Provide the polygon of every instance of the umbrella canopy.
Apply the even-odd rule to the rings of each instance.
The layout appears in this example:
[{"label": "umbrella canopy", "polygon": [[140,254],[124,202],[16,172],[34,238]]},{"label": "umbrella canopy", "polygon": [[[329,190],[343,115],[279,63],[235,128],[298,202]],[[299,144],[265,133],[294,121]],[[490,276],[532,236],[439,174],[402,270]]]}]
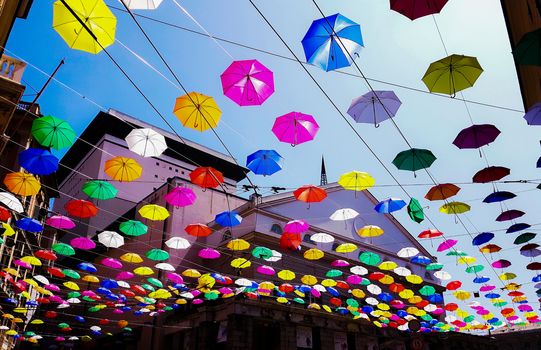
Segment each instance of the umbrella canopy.
[{"label": "umbrella canopy", "polygon": [[124,245],[124,238],[119,234],[113,231],[104,231],[99,234],[98,235],[98,241],[106,247],[111,248],[118,248]]},{"label": "umbrella canopy", "polygon": [[440,207],[439,211],[445,214],[461,214],[466,212],[470,210],[471,208],[468,204],[460,202],[449,202]]},{"label": "umbrella canopy", "polygon": [[442,236],[444,234],[440,231],[435,229],[429,229],[421,232],[418,236],[420,238],[434,238]]},{"label": "umbrella canopy", "polygon": [[267,175],[271,175],[281,170],[282,168],[283,158],[279,153],[274,150],[259,150],[247,156],[246,166],[255,174],[267,176]]},{"label": "umbrella canopy", "polygon": [[313,116],[297,112],[291,112],[277,118],[273,124],[272,131],[276,136],[280,142],[288,143],[294,146],[306,142],[313,140],[319,129],[319,126]]},{"label": "umbrella canopy", "polygon": [[155,261],[163,261],[168,259],[170,254],[163,250],[154,248],[146,252],[145,255],[148,259]]},{"label": "umbrella canopy", "polygon": [[51,174],[57,170],[59,161],[57,157],[56,157],[50,152],[48,150],[36,148],[29,148],[19,153],[18,159],[20,166],[24,168],[29,172],[33,174],[40,175],[47,175]]},{"label": "umbrella canopy", "polygon": [[417,248],[411,247],[404,247],[406,248],[402,248],[397,252],[397,256],[404,258],[409,258],[419,254],[419,250]]},{"label": "umbrella canopy", "polygon": [[373,209],[379,213],[389,213],[400,210],[401,209],[406,206],[406,202],[401,199],[397,198],[389,198],[385,200],[378,203]]},{"label": "umbrella canopy", "polygon": [[192,182],[193,183],[203,188],[217,188],[220,184],[224,182],[224,178],[221,172],[211,167],[198,167],[191,172],[189,176]]},{"label": "umbrella canopy", "polygon": [[284,231],[286,232],[295,233],[301,233],[305,232],[309,229],[309,225],[306,221],[302,220],[292,220],[287,223],[284,227]]},{"label": "umbrella canopy", "polygon": [[496,219],[496,221],[502,222],[504,221],[508,221],[516,219],[525,215],[525,212],[519,210],[511,209],[513,210],[508,210],[501,213]]},{"label": "umbrella canopy", "polygon": [[141,222],[136,220],[129,220],[122,222],[119,226],[119,230],[126,235],[131,236],[140,236],[146,234],[148,230],[147,226]]},{"label": "umbrella canopy", "polygon": [[369,174],[365,172],[357,171],[353,171],[346,173],[342,174],[339,179],[338,182],[344,189],[348,190],[357,191],[361,191],[373,187],[375,183],[375,179]]},{"label": "umbrella canopy", "polygon": [[529,242],[537,236],[537,234],[533,233],[526,232],[516,237],[516,238],[513,243],[516,245],[517,245]]},{"label": "umbrella canopy", "polygon": [[492,240],[495,236],[493,233],[489,232],[483,232],[474,237],[472,241],[472,245],[477,246],[484,244]]},{"label": "umbrella canopy", "polygon": [[448,0],[391,0],[390,3],[391,9],[407,17],[412,20],[415,20],[422,17],[439,13],[443,8],[446,4]]},{"label": "umbrella canopy", "polygon": [[436,158],[430,150],[424,149],[411,148],[411,149],[403,151],[397,154],[397,155],[392,162],[398,169],[403,170],[413,171],[414,172],[418,170],[427,168],[431,166],[436,159]]},{"label": "umbrella canopy", "polygon": [[238,251],[245,250],[250,248],[250,243],[246,241],[243,239],[233,239],[226,244],[227,248],[234,251]]},{"label": "umbrella canopy", "polygon": [[139,129],[134,129],[125,137],[129,150],[143,157],[158,157],[167,149],[167,145],[164,136],[149,128],[143,128]]},{"label": "umbrella canopy", "polygon": [[282,249],[293,250],[297,250],[302,242],[302,238],[300,233],[295,233],[285,232],[281,235],[280,242],[280,246]]},{"label": "umbrella canopy", "polygon": [[422,207],[418,200],[412,197],[408,205],[407,210],[408,214],[413,221],[417,223],[421,223],[424,219],[424,212]]},{"label": "umbrella canopy", "polygon": [[454,145],[460,149],[472,149],[479,148],[483,146],[487,145],[495,140],[500,134],[500,130],[495,126],[491,124],[476,124],[471,126],[460,131],[453,142]]},{"label": "umbrella canopy", "polygon": [[160,4],[161,4],[163,0],[122,0],[122,1],[129,9],[134,10],[152,10],[157,9]]},{"label": "umbrella canopy", "polygon": [[104,166],[105,172],[110,177],[114,180],[122,182],[129,182],[138,179],[142,174],[142,168],[134,159],[125,157],[116,157],[106,161]]},{"label": "umbrella canopy", "polygon": [[347,112],[357,123],[373,123],[375,127],[379,127],[379,123],[395,116],[402,103],[393,91],[371,91],[353,100]]},{"label": "umbrella canopy", "polygon": [[197,198],[194,192],[190,188],[179,186],[174,188],[168,193],[164,197],[167,202],[171,205],[178,207],[183,207],[188,206],[193,204]]},{"label": "umbrella canopy", "polygon": [[74,222],[69,218],[65,216],[60,215],[56,215],[50,217],[46,219],[45,223],[50,226],[57,229],[65,229],[67,230],[72,229],[76,226]]},{"label": "umbrella canopy", "polygon": [[522,37],[513,50],[513,55],[517,63],[521,65],[528,65],[541,66],[541,29],[537,29],[523,35]]},{"label": "umbrella canopy", "polygon": [[526,223],[518,223],[511,225],[506,231],[506,233],[512,233],[524,230],[531,227],[532,226]]},{"label": "umbrella canopy", "polygon": [[56,253],[60,255],[71,256],[75,255],[75,250],[70,245],[63,243],[57,243],[52,245],[52,250]]},{"label": "umbrella canopy", "polygon": [[316,202],[320,202],[327,197],[327,192],[323,189],[316,186],[310,185],[306,185],[301,187],[294,191],[294,195],[297,200],[309,203]]},{"label": "umbrella canopy", "polygon": [[500,180],[506,176],[510,175],[510,169],[505,167],[495,166],[490,166],[479,171],[473,176],[472,181],[475,183],[486,183]]},{"label": "umbrella canopy", "polygon": [[488,253],[490,254],[498,252],[502,249],[500,246],[493,244],[487,244],[479,249],[480,252],[484,253]]},{"label": "umbrella canopy", "polygon": [[235,211],[226,211],[216,215],[215,220],[215,222],[223,227],[233,227],[239,225],[242,221],[242,217]]},{"label": "umbrella canopy", "polygon": [[60,119],[50,116],[44,116],[34,120],[32,124],[31,131],[33,136],[42,146],[49,147],[56,149],[66,148],[72,145],[76,136],[75,132],[68,123]]},{"label": "umbrella canopy", "polygon": [[95,199],[102,200],[108,200],[116,197],[118,191],[113,185],[106,181],[98,180],[91,180],[82,185],[82,191],[88,196]]},{"label": "umbrella canopy", "polygon": [[172,237],[165,242],[165,243],[169,248],[176,249],[187,249],[190,245],[189,241],[184,238],[180,237]]},{"label": "umbrella canopy", "polygon": [[528,125],[541,125],[541,102],[535,104],[531,107],[529,109],[524,116],[524,119],[527,121]]},{"label": "umbrella canopy", "polygon": [[460,191],[460,187],[449,183],[444,183],[446,184],[441,184],[434,186],[429,190],[425,196],[425,198],[432,201],[437,200],[444,200],[449,198],[455,195]]},{"label": "umbrella canopy", "polygon": [[1,203],[11,210],[12,210],[18,213],[22,213],[24,210],[22,204],[15,196],[10,193],[6,192],[0,192],[0,203]]},{"label": "umbrella canopy", "polygon": [[152,221],[162,221],[169,217],[170,215],[166,208],[163,207],[159,205],[152,204],[148,204],[141,207],[138,212],[142,217]]},{"label": "umbrella canopy", "polygon": [[43,227],[40,222],[34,219],[26,217],[20,219],[15,222],[15,226],[18,228],[29,232],[36,233],[43,231]]},{"label": "umbrella canopy", "polygon": [[331,220],[336,221],[343,221],[352,219],[358,216],[359,214],[358,212],[353,209],[349,208],[345,208],[343,209],[339,209],[334,212],[330,217]]},{"label": "umbrella canopy", "polygon": [[[57,0],[53,6],[53,27],[63,39],[70,48],[79,50],[95,54],[99,53],[102,49],[110,45],[115,42],[116,19],[103,0],[64,0],[69,7],[68,9],[60,0]],[[81,25],[82,21],[86,26]]]},{"label": "umbrella canopy", "polygon": [[41,186],[37,178],[30,174],[22,172],[13,172],[7,174],[4,179],[4,183],[9,191],[17,195],[24,196],[30,196],[39,193]]},{"label": "umbrella canopy", "polygon": [[334,242],[334,237],[328,234],[324,233],[317,233],[310,236],[310,240],[317,243],[330,243]]},{"label": "umbrella canopy", "polygon": [[483,202],[488,203],[493,203],[505,201],[517,197],[514,193],[506,191],[498,191],[492,193],[486,197],[483,201]]},{"label": "umbrella canopy", "polygon": [[366,238],[371,238],[381,236],[384,232],[384,230],[377,226],[373,225],[367,225],[357,230],[357,234],[361,237]]},{"label": "umbrella canopy", "polygon": [[475,82],[481,74],[483,70],[478,61],[477,58],[463,55],[450,55],[450,56],[431,63],[422,79],[430,92],[447,94],[453,96],[458,92],[473,86]]},{"label": "umbrella canopy", "polygon": [[84,200],[71,200],[65,204],[65,208],[70,216],[81,218],[87,218],[91,217],[96,216],[98,212],[98,208],[91,202]]},{"label": "umbrella canopy", "polygon": [[253,59],[249,60],[234,61],[221,75],[221,81],[224,94],[240,106],[250,106],[263,104],[274,92],[274,80],[272,71],[271,71],[257,60]]},{"label": "umbrella canopy", "polygon": [[181,122],[184,126],[201,132],[205,131],[211,128],[215,128],[218,124],[222,113],[220,109],[213,98],[209,96],[195,92],[191,92],[178,98],[177,97],[173,111],[175,115]]},{"label": "umbrella canopy", "polygon": [[363,42],[360,25],[339,14],[337,14],[324,18],[313,21],[310,27],[302,40],[302,42],[307,62],[319,67],[326,71],[330,71],[351,65],[355,56],[359,56],[359,52],[363,46]]},{"label": "umbrella canopy", "polygon": [[94,241],[86,237],[76,237],[70,241],[70,245],[75,248],[85,250],[89,250],[93,249],[97,246],[96,245]]},{"label": "umbrella canopy", "polygon": [[438,252],[442,252],[450,249],[455,246],[458,242],[458,241],[453,239],[450,239],[446,240],[440,244],[439,245],[437,249]]},{"label": "umbrella canopy", "polygon": [[197,237],[205,237],[210,235],[213,231],[207,226],[203,224],[190,224],[185,227],[185,230],[189,235]]}]

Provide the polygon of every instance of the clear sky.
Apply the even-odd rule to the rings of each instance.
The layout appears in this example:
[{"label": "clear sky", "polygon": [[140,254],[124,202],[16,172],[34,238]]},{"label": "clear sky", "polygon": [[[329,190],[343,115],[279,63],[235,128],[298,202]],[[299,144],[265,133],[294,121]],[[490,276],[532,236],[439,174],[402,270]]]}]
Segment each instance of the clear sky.
[{"label": "clear sky", "polygon": [[[478,258],[485,268],[481,275],[486,275],[499,287],[503,286],[486,260],[470,242],[478,232],[491,231],[497,235],[491,243],[500,244],[505,250],[487,259],[490,263],[500,258],[511,260],[514,266],[506,270],[518,274],[517,283],[528,283],[523,288],[535,310],[539,307],[531,279],[536,274],[524,268],[532,259],[523,257],[512,242],[518,233],[507,235],[504,230],[511,224],[494,221],[503,208],[496,204],[485,204],[481,200],[493,190],[491,185],[469,184],[474,173],[489,164],[512,168],[510,179],[540,179],[535,163],[541,153],[539,129],[527,126],[522,117],[522,102],[500,2],[496,0],[450,0],[440,15],[435,16],[448,52],[478,57],[484,71],[474,87],[463,92],[466,99],[518,110],[512,111],[473,104],[468,104],[474,123],[494,123],[502,132],[497,141],[484,149],[487,157],[481,158],[477,150],[459,150],[451,143],[460,130],[471,125],[464,102],[375,82],[371,85],[378,90],[394,90],[403,103],[394,121],[414,147],[431,149],[438,159],[429,170],[438,182],[465,183],[456,198],[471,205],[472,211],[461,216],[469,232],[453,217],[437,212],[442,203],[422,201],[428,216],[448,238],[454,237],[460,241],[458,248]],[[232,60],[218,45],[208,38],[146,20],[139,20],[188,89],[213,96],[224,113],[217,130],[239,162],[244,164],[246,155],[260,149],[276,149],[285,159],[284,170],[270,177],[250,176],[257,185],[292,188],[311,183],[318,184],[321,155],[325,156],[329,181],[336,181],[341,173],[352,170],[367,171],[377,179],[378,186],[371,191],[379,198],[398,197],[410,200],[360,141],[296,62],[226,43],[221,43],[235,59],[258,59],[275,73],[276,93],[261,107],[239,107],[222,94],[219,76]],[[68,120],[80,132],[100,110],[91,100],[106,108],[113,108],[167,129],[157,115],[129,84],[103,53],[94,55],[70,49],[52,28],[52,0],[35,1],[28,19],[17,21],[7,46],[8,54],[19,56],[44,71],[51,72],[63,57],[66,61],[56,78],[86,96],[86,100],[54,82],[39,101],[43,112]],[[364,73],[371,78],[427,91],[421,79],[430,63],[446,56],[432,16],[412,21],[390,10],[388,0],[317,0],[323,11],[329,15],[339,12],[361,25],[365,46],[357,61]],[[179,2],[213,35],[286,56],[292,56],[247,0],[220,1],[187,0]],[[109,50],[182,136],[220,150],[224,150],[211,132],[201,134],[184,128],[172,113],[175,98],[182,93],[138,60],[117,42]],[[305,58],[300,41],[313,20],[321,17],[311,0],[257,0],[257,5],[299,57]],[[400,181],[414,197],[422,199],[433,183],[426,173],[420,171],[415,178],[412,173],[398,170],[390,163],[395,155],[408,147],[390,121],[377,128],[367,124],[356,124],[355,128]],[[321,128],[314,142],[294,147],[278,142],[270,130],[275,118],[292,110],[314,115]],[[308,67],[344,114],[352,99],[369,91],[361,78]],[[528,213],[519,220],[534,225],[530,232],[539,232],[541,216],[537,209],[541,194],[532,183],[497,185],[498,189],[517,192],[518,196],[504,204],[503,209],[518,209]],[[170,78],[163,66],[126,13],[114,11],[118,18],[117,40],[137,53]],[[158,10],[139,13],[184,27],[199,30],[170,0],[165,0]],[[434,252],[440,241],[435,241],[433,248],[428,241],[424,245],[437,256],[454,278],[464,282],[464,289],[473,291],[480,287],[470,282],[475,276],[464,272],[464,265],[456,265],[454,259]],[[30,66],[23,75],[29,95],[46,81],[46,77]],[[395,215],[414,235],[432,226],[426,221],[419,225],[411,222],[404,210]],[[487,307],[492,306],[487,298],[475,299]],[[341,71],[358,74],[353,66]],[[106,0],[109,5],[121,6],[118,1]]]}]

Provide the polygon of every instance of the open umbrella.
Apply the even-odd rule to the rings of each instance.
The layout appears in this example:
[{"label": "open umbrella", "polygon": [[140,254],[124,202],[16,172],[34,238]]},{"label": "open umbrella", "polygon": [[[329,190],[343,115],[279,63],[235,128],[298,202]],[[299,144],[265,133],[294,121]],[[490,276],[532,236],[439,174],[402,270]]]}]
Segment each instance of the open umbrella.
[{"label": "open umbrella", "polygon": [[174,188],[168,193],[164,197],[167,203],[176,207],[183,207],[188,206],[193,204],[197,198],[194,192],[190,188],[179,186]]},{"label": "open umbrella", "polygon": [[375,127],[379,127],[379,123],[395,116],[402,103],[393,91],[371,91],[353,100],[347,112],[357,123],[373,123]]},{"label": "open umbrella", "polygon": [[351,65],[355,56],[358,56],[363,44],[361,29],[358,24],[339,14],[330,16],[313,21],[302,41],[306,59],[310,63],[321,68],[326,71],[330,71]]},{"label": "open umbrella", "polygon": [[469,205],[461,202],[449,202],[440,207],[439,211],[445,214],[461,214],[466,212],[470,210],[471,208]]},{"label": "open umbrella", "polygon": [[373,225],[367,225],[357,230],[357,234],[361,237],[366,238],[371,238],[381,236],[384,232],[384,230],[377,226]]},{"label": "open umbrella", "polygon": [[447,94],[452,96],[456,96],[456,93],[472,86],[481,74],[483,70],[479,64],[477,58],[463,55],[451,55],[447,57],[431,63],[422,79],[430,92]]},{"label": "open umbrella", "polygon": [[144,218],[154,221],[162,221],[169,217],[170,215],[166,208],[163,207],[159,205],[153,204],[148,204],[141,207],[138,212]]},{"label": "open umbrella", "polygon": [[226,211],[216,215],[215,220],[215,222],[223,227],[233,227],[239,225],[242,221],[242,217],[235,211]]},{"label": "open umbrella", "polygon": [[489,232],[483,232],[474,237],[472,241],[472,245],[477,246],[478,246],[482,245],[492,240],[495,236],[493,233]]},{"label": "open umbrella", "polygon": [[35,219],[34,219],[26,217],[20,219],[15,222],[15,226],[18,228],[29,232],[36,233],[43,231],[43,227],[40,222]]},{"label": "open umbrella", "polygon": [[190,224],[185,227],[185,230],[189,235],[197,237],[205,237],[210,235],[213,231],[207,226],[203,224]]},{"label": "open umbrella", "polygon": [[430,239],[442,236],[444,234],[440,231],[435,229],[429,229],[421,232],[418,236],[420,238],[430,238]]},{"label": "open umbrella", "polygon": [[430,167],[436,159],[436,158],[430,150],[424,149],[411,148],[411,149],[403,151],[397,154],[397,155],[392,162],[398,169],[411,171],[415,173],[416,171]]},{"label": "open umbrella", "polygon": [[516,223],[512,225],[506,230],[506,233],[513,233],[527,229],[531,227],[532,226],[526,223]]},{"label": "open umbrella", "polygon": [[424,219],[424,212],[422,207],[418,200],[412,197],[408,205],[407,210],[408,214],[413,221],[417,223],[421,223]]},{"label": "open umbrella", "polygon": [[460,187],[450,183],[444,183],[446,184],[441,184],[434,186],[429,190],[425,196],[425,198],[431,201],[438,200],[444,200],[449,198],[455,195],[460,191]]},{"label": "open umbrella", "polygon": [[277,152],[273,150],[259,150],[247,156],[246,166],[255,174],[267,176],[267,175],[271,175],[281,170],[282,168],[283,159],[281,155]]},{"label": "open umbrella", "polygon": [[294,191],[294,195],[297,200],[309,203],[316,202],[320,202],[327,197],[327,192],[323,189],[316,186],[310,185],[305,185]]},{"label": "open umbrella", "polygon": [[164,136],[149,128],[143,128],[139,129],[134,129],[125,137],[129,150],[143,157],[158,157],[167,149],[167,145]]},{"label": "open umbrella", "polygon": [[497,166],[490,166],[479,171],[473,176],[472,181],[475,183],[486,183],[500,180],[506,176],[510,175],[510,169],[505,167]]},{"label": "open umbrella", "polygon": [[260,105],[266,101],[274,92],[274,80],[272,71],[271,71],[257,60],[253,59],[249,60],[234,61],[221,75],[222,88],[225,95],[240,106],[247,106]]},{"label": "open umbrella", "polygon": [[172,237],[165,242],[165,243],[169,248],[176,249],[187,249],[190,245],[189,241],[184,238],[180,237]]},{"label": "open umbrella", "polygon": [[118,248],[124,245],[124,238],[119,234],[113,231],[104,231],[99,234],[98,235],[98,241],[106,247],[111,248]]},{"label": "open umbrella", "polygon": [[508,210],[501,213],[496,219],[496,221],[500,222],[513,220],[523,216],[524,214],[525,216],[525,212],[519,210],[511,209],[513,210]]},{"label": "open umbrella", "polygon": [[359,214],[358,212],[353,209],[349,208],[342,208],[344,209],[339,209],[334,212],[330,217],[331,220],[336,221],[343,221],[352,219],[358,216]]},{"label": "open umbrella", "polygon": [[455,246],[458,242],[457,240],[452,239],[448,239],[441,243],[440,243],[437,249],[438,252],[442,252],[450,249]]},{"label": "open umbrella", "polygon": [[160,261],[167,260],[169,257],[169,253],[163,250],[154,248],[146,252],[145,255],[148,259],[155,261]]},{"label": "open umbrella", "polygon": [[75,248],[85,250],[91,250],[95,248],[96,246],[95,242],[93,240],[86,237],[76,237],[70,241],[70,245]]},{"label": "open umbrella", "polygon": [[116,197],[118,191],[113,185],[106,181],[98,180],[90,180],[84,183],[82,187],[82,191],[88,196],[95,199],[102,200],[108,200]]},{"label": "open umbrella", "polygon": [[181,122],[184,126],[201,132],[205,131],[211,128],[215,128],[218,124],[222,113],[220,109],[213,98],[209,96],[195,92],[191,92],[178,98],[177,97],[173,111],[175,115]]},{"label": "open umbrella", "polygon": [[[68,7],[61,1],[57,0],[53,5],[53,27],[64,40],[70,48],[97,54],[104,48],[115,42],[116,19],[103,0],[64,0]],[[81,22],[85,23],[84,27]]]},{"label": "open umbrella", "polygon": [[163,0],[121,0],[129,9],[134,10],[152,10],[157,9],[160,4],[161,4]]},{"label": "open umbrella", "polygon": [[277,118],[273,124],[272,131],[281,142],[288,143],[294,146],[309,141],[313,140],[319,129],[319,126],[313,117],[313,116],[297,112],[291,112]]},{"label": "open umbrella", "polygon": [[352,172],[345,173],[341,175],[337,183],[342,186],[344,189],[348,190],[357,191],[361,191],[373,187],[375,183],[375,179],[369,174],[365,172],[357,171],[350,171]]},{"label": "open umbrella", "polygon": [[460,149],[472,149],[479,148],[483,146],[487,145],[492,142],[497,138],[501,131],[495,126],[491,124],[476,124],[471,126],[460,131],[453,142],[454,145]]},{"label": "open umbrella", "polygon": [[129,182],[138,179],[142,174],[142,168],[134,159],[125,157],[116,157],[106,161],[104,167],[105,173],[109,176],[114,180],[122,182]]},{"label": "open umbrella", "polygon": [[283,232],[280,238],[280,247],[283,249],[289,250],[293,250],[294,251],[298,249],[302,241],[301,233],[297,233]]},{"label": "open umbrella", "polygon": [[224,178],[221,172],[211,167],[198,167],[192,171],[189,175],[192,182],[193,183],[203,188],[217,188],[220,184],[224,182]]},{"label": "open umbrella", "polygon": [[51,147],[55,149],[60,149],[68,147],[72,145],[76,137],[75,133],[69,124],[63,120],[50,116],[44,116],[34,120],[32,124],[31,131],[33,136],[37,142],[46,147]]},{"label": "open umbrella", "polygon": [[148,231],[148,227],[140,221],[134,220],[123,221],[119,226],[119,230],[123,233],[128,236],[135,236],[135,237],[143,235],[147,233]]},{"label": "open umbrella", "polygon": [[21,167],[25,168],[30,173],[38,175],[48,175],[53,173],[58,169],[58,165],[59,159],[50,152],[48,150],[36,148],[29,148],[19,153],[18,158],[19,163]]},{"label": "open umbrella", "polygon": [[406,206],[406,202],[401,199],[397,198],[389,198],[385,200],[378,203],[373,209],[379,213],[389,213],[400,210],[401,209]]},{"label": "open umbrella", "polygon": [[505,201],[517,197],[514,193],[506,191],[496,191],[487,196],[483,201],[483,202],[488,203],[493,203]]},{"label": "open umbrella", "polygon": [[448,0],[390,0],[391,9],[413,20],[426,16],[436,14],[440,12],[446,4]]},{"label": "open umbrella", "polygon": [[517,245],[529,242],[537,236],[537,234],[528,232],[526,232],[516,237],[516,238],[513,243],[516,245]]},{"label": "open umbrella", "polygon": [[91,202],[84,200],[71,200],[65,204],[65,208],[70,216],[81,218],[87,218],[91,217],[96,216],[98,212],[98,208]]},{"label": "open umbrella", "polygon": [[18,213],[23,213],[24,209],[21,203],[13,194],[6,192],[0,192],[0,203],[1,203],[11,210],[12,210]]},{"label": "open umbrella", "polygon": [[524,34],[513,50],[513,55],[517,63],[521,65],[528,65],[541,66],[541,29],[537,29]]},{"label": "open umbrella", "polygon": [[31,196],[36,194],[40,192],[41,187],[40,183],[37,178],[36,178],[30,174],[22,172],[13,172],[7,174],[4,179],[4,183],[9,191],[17,195],[24,196]]},{"label": "open umbrella", "polygon": [[541,102],[538,102],[529,108],[525,115],[524,114],[524,119],[527,121],[528,125],[541,125]]}]

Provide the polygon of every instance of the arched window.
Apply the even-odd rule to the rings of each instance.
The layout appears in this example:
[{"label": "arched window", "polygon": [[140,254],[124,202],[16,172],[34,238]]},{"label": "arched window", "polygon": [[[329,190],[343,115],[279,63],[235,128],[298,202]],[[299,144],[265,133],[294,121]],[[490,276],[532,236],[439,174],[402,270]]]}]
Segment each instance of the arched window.
[{"label": "arched window", "polygon": [[223,234],[222,237],[222,241],[224,241],[228,240],[232,238],[232,235],[230,230],[226,230]]},{"label": "arched window", "polygon": [[310,238],[311,236],[311,234],[305,234],[303,237],[302,241],[306,243],[312,243],[313,245],[314,241],[313,243]]},{"label": "arched window", "polygon": [[277,234],[282,234],[283,232],[282,227],[278,224],[273,224],[271,227],[270,231]]}]

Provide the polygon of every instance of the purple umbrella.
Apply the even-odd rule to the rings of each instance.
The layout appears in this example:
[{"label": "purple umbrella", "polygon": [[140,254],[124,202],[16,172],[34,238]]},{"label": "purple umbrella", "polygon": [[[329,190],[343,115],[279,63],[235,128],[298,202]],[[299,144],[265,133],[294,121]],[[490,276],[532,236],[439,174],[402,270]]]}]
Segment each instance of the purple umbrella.
[{"label": "purple umbrella", "polygon": [[68,217],[60,215],[50,216],[46,221],[46,224],[54,228],[59,229],[71,229],[75,227],[75,225],[73,221]]},{"label": "purple umbrella", "polygon": [[104,258],[103,260],[102,258],[101,264],[107,267],[109,267],[115,269],[120,269],[124,266],[123,265],[119,260],[112,258]]},{"label": "purple umbrella", "polygon": [[353,100],[347,112],[357,123],[373,123],[375,127],[379,127],[379,123],[395,116],[402,103],[393,91],[371,91]]},{"label": "purple umbrella", "polygon": [[313,140],[320,127],[311,115],[304,114],[297,112],[291,112],[276,119],[273,126],[272,131],[275,134],[279,141],[288,143],[294,146],[305,142]]},{"label": "purple umbrella", "polygon": [[527,112],[524,116],[524,119],[527,121],[528,125],[541,125],[541,102],[539,102],[532,106]]},{"label": "purple umbrella", "polygon": [[511,210],[508,210],[501,213],[496,219],[496,221],[502,222],[503,221],[507,221],[516,219],[525,215],[525,212],[518,210],[513,210],[515,209]]},{"label": "purple umbrella", "polygon": [[524,245],[520,250],[520,254],[527,257],[536,257],[540,255],[541,255],[541,250],[537,249],[540,247],[538,244],[532,243],[531,243]]},{"label": "purple umbrella", "polygon": [[90,250],[95,248],[96,246],[95,242],[88,238],[84,237],[78,237],[76,238],[75,238],[70,241],[70,245],[75,248],[77,248],[83,250]]},{"label": "purple umbrella", "polygon": [[192,205],[195,201],[197,197],[194,192],[189,188],[180,186],[175,188],[165,195],[165,200],[170,204],[176,207],[182,207]]},{"label": "purple umbrella", "polygon": [[497,138],[500,133],[499,129],[493,125],[489,124],[476,124],[464,129],[458,134],[452,143],[460,149],[472,149],[479,148],[483,146],[487,145],[492,142]]},{"label": "purple umbrella", "polygon": [[251,60],[234,61],[221,75],[221,80],[224,94],[240,106],[245,106],[260,105],[269,97],[274,93],[274,84],[273,73],[266,67],[255,59]]}]

